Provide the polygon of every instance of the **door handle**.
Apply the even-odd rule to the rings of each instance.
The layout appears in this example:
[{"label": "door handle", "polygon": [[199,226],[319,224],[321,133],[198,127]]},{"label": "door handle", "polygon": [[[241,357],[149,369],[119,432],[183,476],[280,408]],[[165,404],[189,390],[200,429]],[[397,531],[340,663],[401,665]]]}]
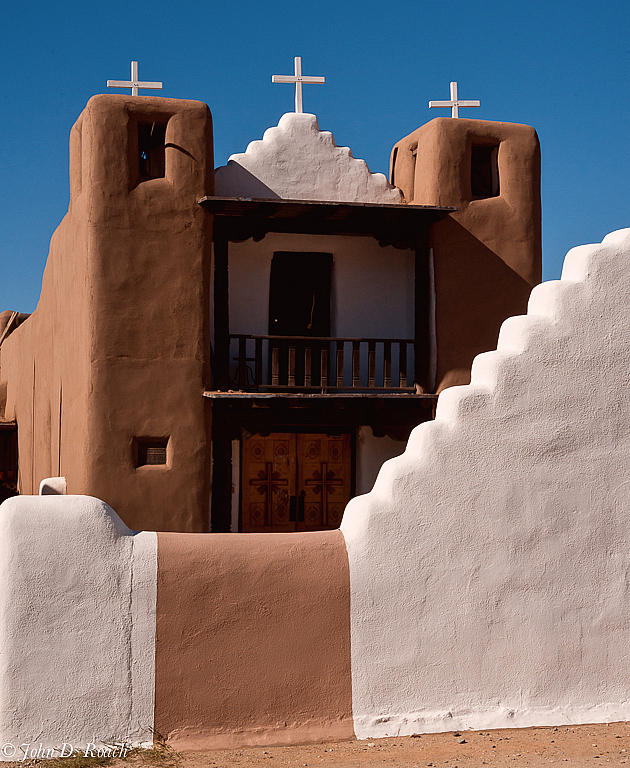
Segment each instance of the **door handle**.
[{"label": "door handle", "polygon": [[306,491],[302,490],[299,495],[297,507],[298,518],[298,522],[304,522],[305,508],[305,492]]}]

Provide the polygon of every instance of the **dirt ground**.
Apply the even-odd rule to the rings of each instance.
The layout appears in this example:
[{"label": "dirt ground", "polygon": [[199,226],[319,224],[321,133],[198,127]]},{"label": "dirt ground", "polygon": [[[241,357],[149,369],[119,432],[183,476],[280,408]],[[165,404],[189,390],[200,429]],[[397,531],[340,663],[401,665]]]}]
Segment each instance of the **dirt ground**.
[{"label": "dirt ground", "polygon": [[610,767],[627,763],[630,758],[630,722],[613,724],[485,731],[467,731],[394,738],[329,742],[314,745],[252,748],[182,753],[181,768],[260,768],[315,768],[319,766],[337,766],[341,768],[364,768],[368,766],[395,766],[399,768],[470,768],[484,765],[493,768],[528,766],[532,768],[566,762],[579,768],[609,763]]},{"label": "dirt ground", "polygon": [[566,763],[573,768],[600,767],[606,762],[609,768],[627,763],[630,758],[630,723],[622,722],[613,724],[454,732],[382,739],[338,741],[307,745],[247,748],[190,752],[177,752],[167,749],[136,751],[125,760],[103,761],[79,759],[5,762],[4,766],[13,768],[46,764],[46,768],[84,768],[107,765],[111,768],[316,768],[321,765],[342,768],[365,768],[378,766],[404,768],[477,768],[484,765],[490,768],[535,768]]}]

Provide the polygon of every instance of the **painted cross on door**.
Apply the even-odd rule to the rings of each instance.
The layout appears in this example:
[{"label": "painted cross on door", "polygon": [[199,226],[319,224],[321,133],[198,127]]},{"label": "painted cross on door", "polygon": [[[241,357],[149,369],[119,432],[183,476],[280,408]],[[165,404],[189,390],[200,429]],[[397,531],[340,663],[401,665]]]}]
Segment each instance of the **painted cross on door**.
[{"label": "painted cross on door", "polygon": [[265,437],[256,436],[243,441],[241,528],[242,532],[284,532],[333,529],[340,525],[345,506],[350,499],[351,479],[351,452],[350,435],[274,433]]}]

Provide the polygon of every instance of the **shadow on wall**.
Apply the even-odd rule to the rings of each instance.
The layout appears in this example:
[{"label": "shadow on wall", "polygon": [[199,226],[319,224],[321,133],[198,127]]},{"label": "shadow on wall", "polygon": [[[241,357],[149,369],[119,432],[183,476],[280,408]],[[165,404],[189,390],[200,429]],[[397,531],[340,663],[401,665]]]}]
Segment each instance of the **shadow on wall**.
[{"label": "shadow on wall", "polygon": [[280,199],[278,195],[259,179],[237,162],[229,160],[226,166],[221,166],[215,170],[215,195],[220,196],[271,199]]},{"label": "shadow on wall", "polygon": [[504,319],[513,315],[526,313],[528,299],[533,287],[510,267],[493,251],[482,243],[451,216],[435,225],[433,235],[436,306],[437,362],[437,391],[456,385],[469,383],[471,363],[477,354],[496,348],[500,327]]}]

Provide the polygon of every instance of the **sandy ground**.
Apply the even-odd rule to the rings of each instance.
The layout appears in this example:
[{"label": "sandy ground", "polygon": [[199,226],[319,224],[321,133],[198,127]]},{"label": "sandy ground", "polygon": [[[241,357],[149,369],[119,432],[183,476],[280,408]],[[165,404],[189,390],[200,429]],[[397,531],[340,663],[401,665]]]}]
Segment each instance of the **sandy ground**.
[{"label": "sandy ground", "polygon": [[368,766],[395,766],[399,768],[470,768],[484,765],[493,768],[528,766],[532,768],[565,763],[577,767],[610,764],[609,768],[627,763],[630,758],[630,722],[613,724],[542,728],[455,732],[395,738],[330,742],[315,745],[249,748],[182,753],[174,757],[182,768],[302,768],[315,768],[319,766],[338,766],[342,768],[364,768]]},{"label": "sandy ground", "polygon": [[630,758],[630,722],[612,724],[485,731],[470,731],[368,740],[331,741],[313,745],[247,748],[191,752],[178,752],[162,749],[135,754],[124,761],[93,762],[89,760],[68,760],[5,762],[4,766],[13,768],[46,764],[46,768],[79,768],[106,764],[114,768],[314,768],[318,766],[333,766],[341,768],[365,768],[371,766],[395,766],[399,768],[468,768],[483,766],[490,768],[534,768],[566,763],[577,768],[607,764],[609,768],[627,763]]}]

